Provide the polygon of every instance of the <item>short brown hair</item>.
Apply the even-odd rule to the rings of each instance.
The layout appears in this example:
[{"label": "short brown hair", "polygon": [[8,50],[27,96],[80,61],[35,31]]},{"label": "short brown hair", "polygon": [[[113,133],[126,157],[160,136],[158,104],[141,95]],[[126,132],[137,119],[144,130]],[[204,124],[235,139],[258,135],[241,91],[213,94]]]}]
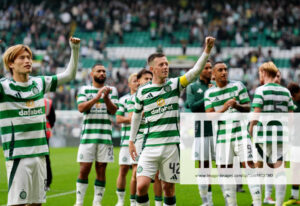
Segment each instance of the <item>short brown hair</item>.
[{"label": "short brown hair", "polygon": [[267,75],[273,78],[275,78],[277,74],[277,73],[279,70],[276,66],[272,61],[268,61],[270,62],[266,62],[262,64],[259,68],[260,71],[263,71],[267,73]]},{"label": "short brown hair", "polygon": [[143,69],[137,73],[137,79],[139,79],[145,74],[151,74],[149,75],[153,76],[153,73],[151,71],[144,68],[145,69]]},{"label": "short brown hair", "polygon": [[295,94],[299,93],[300,89],[299,85],[295,82],[290,82],[292,83],[289,83],[287,87],[293,97],[295,96]]},{"label": "short brown hair", "polygon": [[147,61],[148,65],[151,63],[152,63],[152,61],[156,58],[166,57],[165,56],[163,53],[155,53],[153,54],[152,54],[149,56]]},{"label": "short brown hair", "polygon": [[20,53],[25,51],[29,53],[32,60],[32,52],[28,46],[20,44],[17,45],[15,45],[8,48],[3,55],[3,59],[4,65],[7,71],[8,70],[12,75],[13,73],[13,72],[11,68],[10,69],[9,64],[14,62],[18,55],[20,55]]}]

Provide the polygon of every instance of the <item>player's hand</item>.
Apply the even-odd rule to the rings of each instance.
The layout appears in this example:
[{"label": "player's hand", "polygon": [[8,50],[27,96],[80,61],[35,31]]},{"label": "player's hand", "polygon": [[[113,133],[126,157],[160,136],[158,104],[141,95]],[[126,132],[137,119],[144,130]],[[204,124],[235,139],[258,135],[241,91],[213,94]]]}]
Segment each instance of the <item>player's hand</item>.
[{"label": "player's hand", "polygon": [[135,160],[137,156],[136,148],[133,142],[134,141],[129,141],[129,150],[131,158],[135,161]]},{"label": "player's hand", "polygon": [[212,48],[213,48],[215,40],[215,38],[208,36],[207,38],[206,36],[205,43],[205,52],[209,54],[210,53]]},{"label": "player's hand", "polygon": [[69,43],[71,48],[74,49],[74,48],[79,49],[80,45],[80,41],[82,41],[78,38],[74,37],[70,37],[69,39]]},{"label": "player's hand", "polygon": [[100,89],[99,90],[95,98],[98,100],[104,95],[107,89],[107,87],[105,86]]},{"label": "player's hand", "polygon": [[227,109],[231,107],[234,108],[236,105],[236,99],[234,98],[232,99],[231,99],[225,102],[223,106],[224,111],[225,111],[229,110]]},{"label": "player's hand", "polygon": [[109,94],[111,90],[111,88],[107,87],[106,86],[103,92],[104,95],[103,98],[108,98]]}]

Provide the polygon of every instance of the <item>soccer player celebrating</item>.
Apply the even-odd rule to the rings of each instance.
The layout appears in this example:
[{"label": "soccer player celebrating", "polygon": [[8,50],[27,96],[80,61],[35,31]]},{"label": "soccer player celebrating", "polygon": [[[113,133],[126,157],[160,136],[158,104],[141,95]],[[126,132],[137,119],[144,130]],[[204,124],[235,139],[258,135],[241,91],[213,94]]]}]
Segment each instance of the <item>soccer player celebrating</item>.
[{"label": "soccer player celebrating", "polygon": [[[216,62],[213,68],[213,73],[215,77],[216,86],[209,89],[205,92],[205,108],[206,112],[228,113],[245,112],[250,112],[250,100],[245,86],[240,81],[228,81],[228,74],[227,65],[222,62]],[[229,139],[223,132],[220,132],[226,128],[226,124],[220,121],[218,131],[216,150],[216,164],[222,168],[233,168],[233,159],[235,155],[239,156],[240,161],[243,167],[246,168],[246,161],[249,166],[254,167],[252,155],[252,144],[250,138],[243,138],[241,129],[240,131],[241,125],[237,122],[232,122],[232,134]],[[236,185],[225,184],[223,187],[224,196],[228,205],[229,206],[237,204],[236,199]],[[253,205],[261,205],[261,194],[259,185],[249,185],[249,187],[253,201]]]},{"label": "soccer player celebrating", "polygon": [[[117,191],[118,201],[117,206],[123,206],[124,204],[125,191],[126,183],[126,176],[129,170],[131,163],[130,159],[131,159],[129,152],[128,145],[129,138],[130,132],[130,126],[131,118],[129,117],[127,101],[134,95],[138,87],[137,75],[138,74],[134,73],[129,76],[128,81],[128,85],[130,89],[130,93],[127,94],[120,98],[118,106],[119,106],[118,110],[116,113],[116,121],[118,124],[122,124],[121,133],[121,141],[120,145],[121,147],[119,155],[119,164],[120,166],[119,173],[117,181]],[[132,189],[131,187],[131,191],[134,190],[134,193],[130,193],[135,197],[135,186],[134,184]],[[135,203],[135,199],[134,197],[133,200]]]},{"label": "soccer player celebrating", "polygon": [[[289,112],[293,112],[294,106],[291,95],[288,89],[276,83],[276,76],[279,70],[273,62],[267,62],[262,64],[259,68],[259,76],[260,82],[263,86],[258,87],[255,92],[252,106],[254,113],[269,112],[281,112],[285,113]],[[256,145],[259,156],[258,166],[262,167],[263,162],[264,154],[267,154],[268,164],[275,168],[279,167],[282,163],[283,157],[282,148],[282,144],[278,144],[277,154],[272,154],[272,144],[267,143],[267,151],[264,151],[263,144],[258,144]],[[276,191],[276,206],[282,205],[285,195],[286,185],[282,184],[275,185]],[[257,123],[257,121],[252,121],[249,130],[251,137],[253,132],[253,128]],[[272,161],[274,155],[276,155],[276,162]]]},{"label": "soccer player celebrating", "polygon": [[[134,161],[131,157],[132,169],[132,175],[131,182],[134,186],[135,190],[131,193],[135,195],[131,197],[131,203],[135,202],[130,206],[135,205],[136,184],[136,173],[138,161],[140,155],[142,151],[142,149],[144,138],[144,131],[146,127],[145,118],[143,114],[143,117],[140,123],[139,129],[136,137],[135,140],[134,144],[136,148],[137,156]],[[162,193],[161,182],[158,178],[158,172],[155,176],[154,185],[153,187],[155,196],[155,206],[161,206],[162,198]],[[142,69],[137,75],[137,78],[139,86],[142,86],[152,80],[153,75],[152,72],[146,69]],[[130,100],[127,101],[128,106],[130,115],[131,118],[134,111],[135,101],[135,95],[133,95]]]},{"label": "soccer player celebrating", "polygon": [[8,48],[3,55],[3,60],[5,67],[12,75],[12,79],[4,78],[0,80],[0,96],[1,106],[0,108],[1,116],[0,120],[1,124],[1,135],[4,153],[6,160],[6,166],[8,177],[8,201],[7,205],[42,205],[46,200],[46,195],[45,191],[46,185],[46,164],[45,155],[49,155],[46,137],[46,122],[44,96],[46,92],[55,91],[57,86],[65,84],[75,78],[78,63],[80,39],[71,37],[69,41],[71,48],[71,58],[66,70],[62,73],[51,76],[43,76],[35,77],[29,76],[32,70],[32,52],[28,46],[19,44]]},{"label": "soccer player celebrating", "polygon": [[[200,112],[205,113],[204,100],[204,95],[205,91],[209,89],[210,82],[212,75],[212,63],[208,60],[203,70],[200,75],[199,79],[187,87],[187,102],[192,112]],[[214,153],[213,143],[212,124],[209,122],[205,122],[205,129],[203,145],[201,145],[201,140],[200,135],[196,136],[195,134],[195,159],[199,161],[200,169],[202,160],[205,168],[209,168],[209,160],[210,154]],[[212,198],[211,185],[199,184],[198,186],[201,199],[202,197],[202,204],[213,205]],[[196,134],[200,134],[200,127],[196,123]],[[202,153],[200,148],[204,148],[204,157],[201,156]]]},{"label": "soccer player celebrating", "polygon": [[76,206],[82,206],[85,194],[88,184],[88,176],[93,162],[95,161],[96,174],[96,178],[94,186],[94,195],[93,206],[99,206],[105,190],[105,183],[106,177],[105,175],[107,163],[114,161],[113,148],[111,137],[112,133],[111,116],[115,114],[117,110],[118,96],[116,88],[107,86],[104,85],[106,78],[106,69],[102,64],[97,64],[92,67],[91,77],[92,75],[92,85],[84,86],[80,88],[77,101],[79,112],[84,113],[82,133],[78,153],[77,160],[80,164],[80,171],[76,185]]},{"label": "soccer player celebrating", "polygon": [[134,160],[137,154],[133,143],[137,133],[142,117],[142,111],[144,111],[145,119],[147,123],[147,127],[145,133],[144,148],[139,158],[137,170],[137,205],[149,205],[148,190],[151,181],[158,169],[164,193],[164,205],[176,205],[175,190],[175,183],[179,182],[180,169],[179,166],[179,136],[178,123],[179,107],[178,102],[180,93],[187,85],[195,80],[200,74],[204,67],[211,50],[214,44],[215,39],[211,37],[206,37],[206,45],[203,53],[192,69],[188,71],[185,75],[167,80],[169,73],[169,66],[167,58],[164,54],[158,53],[150,55],[148,59],[148,64],[153,74],[153,81],[139,88],[136,95],[135,111],[132,116],[130,142],[130,154]]}]

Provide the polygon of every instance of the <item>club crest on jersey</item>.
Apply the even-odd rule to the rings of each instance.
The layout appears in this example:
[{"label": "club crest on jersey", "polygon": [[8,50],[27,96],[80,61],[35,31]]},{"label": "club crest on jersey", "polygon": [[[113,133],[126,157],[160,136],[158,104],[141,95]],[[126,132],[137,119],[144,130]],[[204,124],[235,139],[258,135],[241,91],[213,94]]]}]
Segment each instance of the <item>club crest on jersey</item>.
[{"label": "club crest on jersey", "polygon": [[96,108],[101,108],[101,103],[99,102],[98,101],[95,105]]},{"label": "club crest on jersey", "polygon": [[33,100],[29,100],[27,101],[26,102],[26,106],[30,108],[33,108],[35,105]]},{"label": "club crest on jersey", "polygon": [[165,87],[164,85],[164,91],[166,92],[170,92],[171,90],[171,86],[170,85],[166,85]]},{"label": "club crest on jersey", "polygon": [[161,98],[157,100],[157,104],[160,108],[161,107],[165,105],[165,100],[162,98]]},{"label": "club crest on jersey", "polygon": [[32,93],[36,95],[37,94],[39,93],[39,90],[37,86],[34,86],[31,91],[32,91]]}]

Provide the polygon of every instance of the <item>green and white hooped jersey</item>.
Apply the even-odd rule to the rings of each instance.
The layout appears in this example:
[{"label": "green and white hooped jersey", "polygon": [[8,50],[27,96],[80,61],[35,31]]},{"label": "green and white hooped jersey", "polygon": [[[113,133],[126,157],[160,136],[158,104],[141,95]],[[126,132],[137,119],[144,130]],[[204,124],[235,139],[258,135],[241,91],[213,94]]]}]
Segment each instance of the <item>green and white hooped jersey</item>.
[{"label": "green and white hooped jersey", "polygon": [[[80,144],[98,143],[103,144],[107,144],[112,145],[112,138],[111,140],[112,133],[112,116],[108,113],[106,105],[103,98],[100,98],[98,102],[91,107],[90,111],[84,112],[83,124],[82,128]],[[89,86],[85,86],[81,87],[78,94],[77,103],[78,104],[88,101],[92,99],[97,95],[99,89],[91,85]],[[114,104],[118,105],[118,95],[117,91],[115,87],[110,87],[111,89],[109,97]]]},{"label": "green and white hooped jersey", "polygon": [[294,106],[291,95],[288,89],[278,84],[274,83],[268,83],[257,88],[255,92],[252,105],[252,109],[256,108],[261,108],[262,112],[287,112],[290,110],[294,110]]},{"label": "green and white hooped jersey", "polygon": [[[220,110],[223,106],[225,102],[233,98],[235,98],[238,104],[242,104],[249,103],[250,99],[248,95],[246,87],[239,81],[229,81],[225,87],[221,88],[216,86],[209,89],[205,92],[204,100],[205,102],[205,110],[212,108],[216,111]],[[227,123],[227,128],[229,125],[232,129],[230,135],[226,134],[226,125],[224,121],[219,121],[218,124],[217,139],[217,143],[222,143],[222,142],[239,140],[243,138],[240,124],[234,121],[231,123]],[[239,111],[233,108],[229,108],[225,113],[234,113]]]},{"label": "green and white hooped jersey", "polygon": [[175,144],[179,144],[179,105],[178,103],[179,99],[180,92],[183,88],[180,82],[180,77],[170,79],[163,84],[160,85],[149,82],[143,86],[139,88],[136,95],[135,110],[136,113],[140,113],[144,110],[145,122],[146,120],[145,137],[145,147]]},{"label": "green and white hooped jersey", "polygon": [[[143,116],[141,121],[140,124],[138,132],[136,137],[136,141],[142,139],[144,136],[145,127],[146,127],[145,121],[145,117]],[[136,94],[133,94],[129,100],[127,102],[128,112],[130,113],[135,111],[135,104]]]},{"label": "green and white hooped jersey", "polygon": [[6,160],[10,160],[18,158],[23,158],[47,155],[48,153],[48,147],[46,139],[46,122],[44,98],[44,93],[51,91],[55,91],[57,86],[57,75],[51,76],[29,77],[28,82],[23,83],[15,81],[11,79],[4,78],[0,80],[0,114],[1,136],[4,153]]},{"label": "green and white hooped jersey", "polygon": [[[274,83],[268,83],[257,88],[254,96],[252,106],[252,111],[255,108],[261,108],[261,112],[266,113],[266,112],[271,113],[286,113],[294,110],[294,104],[290,93],[288,89],[278,84]],[[263,127],[259,121],[257,126],[257,143],[261,143],[265,142],[270,143],[274,141],[274,137],[272,140],[272,136],[276,134],[272,132],[272,126],[277,126],[278,131],[277,132],[277,138],[276,142],[281,143],[283,140],[283,128],[286,128],[286,126],[282,127],[281,123],[272,120],[272,124],[268,123],[267,127]],[[267,139],[264,139],[264,134]]]},{"label": "green and white hooped jersey", "polygon": [[[128,93],[119,99],[118,108],[116,115],[125,116],[123,117],[128,117],[128,111],[127,102],[131,97],[132,96]],[[121,141],[120,146],[128,146],[129,144],[130,126],[130,124],[122,123],[121,128]]]}]

